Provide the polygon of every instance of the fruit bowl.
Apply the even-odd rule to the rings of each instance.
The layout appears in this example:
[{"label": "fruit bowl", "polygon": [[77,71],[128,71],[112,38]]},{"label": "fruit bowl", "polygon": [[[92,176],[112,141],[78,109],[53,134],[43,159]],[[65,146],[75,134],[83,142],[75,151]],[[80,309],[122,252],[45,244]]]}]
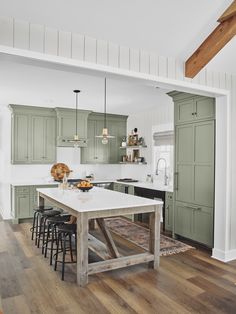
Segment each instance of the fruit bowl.
[{"label": "fruit bowl", "polygon": [[84,181],[86,180],[82,181],[78,184],[77,183],[77,188],[84,192],[87,191],[88,191],[93,188],[93,185],[88,181]]},{"label": "fruit bowl", "polygon": [[78,187],[78,189],[84,192],[88,191],[94,187],[92,186],[84,187],[80,186],[82,187]]}]

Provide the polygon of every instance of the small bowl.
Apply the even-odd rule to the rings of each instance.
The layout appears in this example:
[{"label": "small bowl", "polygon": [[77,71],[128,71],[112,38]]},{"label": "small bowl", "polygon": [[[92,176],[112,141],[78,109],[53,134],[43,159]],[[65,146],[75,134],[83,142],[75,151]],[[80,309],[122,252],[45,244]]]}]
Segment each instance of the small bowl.
[{"label": "small bowl", "polygon": [[87,190],[87,192],[94,187],[92,186],[88,187],[78,187],[78,189],[84,192],[86,192]]}]

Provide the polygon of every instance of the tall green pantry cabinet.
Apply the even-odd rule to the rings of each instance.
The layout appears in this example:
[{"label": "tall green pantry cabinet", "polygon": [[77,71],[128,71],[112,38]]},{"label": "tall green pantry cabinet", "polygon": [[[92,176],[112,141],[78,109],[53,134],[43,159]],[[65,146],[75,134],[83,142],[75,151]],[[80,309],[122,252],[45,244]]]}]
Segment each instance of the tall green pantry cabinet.
[{"label": "tall green pantry cabinet", "polygon": [[173,98],[175,106],[175,173],[174,184],[175,188],[174,195],[174,233],[201,243],[209,247],[213,247],[214,203],[214,164],[215,122],[215,99],[213,98],[177,92],[172,92],[168,94]]}]

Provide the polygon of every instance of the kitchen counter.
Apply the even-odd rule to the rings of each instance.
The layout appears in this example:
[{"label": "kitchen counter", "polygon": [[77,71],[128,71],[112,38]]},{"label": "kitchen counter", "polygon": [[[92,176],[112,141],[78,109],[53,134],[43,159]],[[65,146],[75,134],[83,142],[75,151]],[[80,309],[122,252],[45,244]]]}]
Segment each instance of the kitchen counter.
[{"label": "kitchen counter", "polygon": [[152,183],[139,181],[137,182],[128,182],[114,181],[120,184],[129,185],[136,187],[144,188],[149,189],[162,191],[169,192],[173,192],[173,186],[166,186],[163,184],[162,184],[155,182]]},{"label": "kitchen counter", "polygon": [[[95,184],[102,183],[110,183],[114,182],[125,185],[129,185],[137,187],[149,189],[162,191],[169,192],[173,192],[173,186],[166,186],[162,184],[155,182],[152,183],[139,181],[137,182],[124,182],[118,181],[114,179],[109,180],[101,179],[102,180],[97,179],[90,182]],[[59,183],[60,182],[49,180],[51,179],[33,179],[35,180],[23,181],[15,182],[11,182],[12,187],[13,186],[27,186],[46,185],[58,185]]]}]

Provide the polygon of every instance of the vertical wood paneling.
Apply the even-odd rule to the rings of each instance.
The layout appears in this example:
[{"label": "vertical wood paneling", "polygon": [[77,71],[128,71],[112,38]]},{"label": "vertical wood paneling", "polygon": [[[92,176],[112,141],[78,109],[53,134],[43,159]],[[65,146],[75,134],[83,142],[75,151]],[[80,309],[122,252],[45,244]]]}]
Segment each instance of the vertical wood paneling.
[{"label": "vertical wood paneling", "polygon": [[206,84],[207,86],[211,86],[212,88],[213,84],[213,75],[212,71],[208,71],[207,69],[206,74]]},{"label": "vertical wood paneling", "polygon": [[119,47],[118,45],[113,43],[109,43],[109,47],[108,49],[109,53],[108,58],[108,62],[109,66],[114,67],[118,67],[119,63]]},{"label": "vertical wood paneling", "polygon": [[184,79],[185,63],[182,61],[176,60],[175,65],[175,75],[176,79],[180,80],[184,80]]},{"label": "vertical wood paneling", "polygon": [[167,74],[168,78],[170,78],[175,79],[176,75],[176,72],[175,59],[171,57],[170,56],[167,60]]},{"label": "vertical wood paneling", "polygon": [[213,72],[213,87],[219,88],[220,84],[219,72],[218,74],[218,72]]},{"label": "vertical wood paneling", "polygon": [[129,48],[122,46],[120,46],[119,49],[119,64],[120,68],[125,69],[127,69],[128,70],[130,66],[130,59]]},{"label": "vertical wood paneling", "polygon": [[226,87],[226,74],[224,73],[220,73],[219,78],[219,84],[220,88],[225,89]]},{"label": "vertical wood paneling", "polygon": [[45,48],[44,46],[45,52],[46,54],[57,55],[58,55],[58,30],[54,28],[49,27],[45,27]]},{"label": "vertical wood paneling", "polygon": [[108,42],[104,40],[98,40],[97,43],[97,62],[98,64],[107,65],[108,63]]},{"label": "vertical wood paneling", "polygon": [[39,24],[30,24],[30,45],[29,49],[34,51],[41,52],[43,53],[44,51],[44,26]]},{"label": "vertical wood paneling", "polygon": [[161,76],[166,77],[167,75],[167,58],[163,57],[164,56],[159,56],[159,76]]},{"label": "vertical wood paneling", "polygon": [[59,30],[59,35],[58,52],[59,56],[69,58],[71,58],[72,53],[71,48],[71,38],[72,36],[70,32],[60,31]]},{"label": "vertical wood paneling", "polygon": [[154,53],[151,53],[150,56],[150,74],[153,75],[158,75],[159,69],[159,64],[158,55]]},{"label": "vertical wood paneling", "polygon": [[29,23],[22,20],[15,19],[14,26],[14,46],[15,48],[24,49],[29,49]]},{"label": "vertical wood paneling", "polygon": [[4,17],[0,17],[0,44],[3,45],[9,46],[13,46],[13,18]]},{"label": "vertical wood paneling", "polygon": [[84,36],[74,33],[72,35],[72,57],[73,59],[82,60],[80,61],[84,60],[85,56],[84,57],[85,45],[85,40]]},{"label": "vertical wood paneling", "polygon": [[85,61],[93,63],[96,63],[97,57],[97,50],[96,39],[95,39],[91,37],[87,37],[86,35],[85,40]]},{"label": "vertical wood paneling", "polygon": [[145,51],[141,51],[140,54],[140,72],[144,73],[148,73],[149,75],[150,69],[150,64],[149,53]]},{"label": "vertical wood paneling", "polygon": [[139,72],[140,70],[140,55],[139,50],[134,49],[130,49],[130,70],[133,71]]}]

